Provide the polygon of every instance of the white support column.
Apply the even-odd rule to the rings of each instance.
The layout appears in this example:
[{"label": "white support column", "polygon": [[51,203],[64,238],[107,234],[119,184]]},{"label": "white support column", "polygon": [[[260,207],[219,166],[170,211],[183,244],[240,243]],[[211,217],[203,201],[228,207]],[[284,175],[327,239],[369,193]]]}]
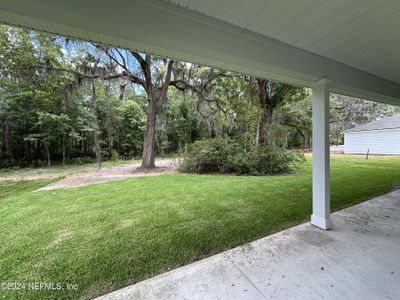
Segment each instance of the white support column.
[{"label": "white support column", "polygon": [[329,99],[330,93],[329,91],[330,79],[322,79],[315,82],[312,86],[312,147],[313,151],[312,174],[312,210],[311,223],[314,225],[323,229],[327,229],[331,228],[330,215],[330,158],[329,125]]}]

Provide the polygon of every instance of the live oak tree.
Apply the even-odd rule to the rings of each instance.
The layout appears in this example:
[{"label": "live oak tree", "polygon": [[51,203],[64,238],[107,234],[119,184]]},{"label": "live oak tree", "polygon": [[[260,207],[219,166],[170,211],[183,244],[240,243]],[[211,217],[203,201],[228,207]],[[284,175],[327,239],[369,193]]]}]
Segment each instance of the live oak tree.
[{"label": "live oak tree", "polygon": [[[171,59],[162,59],[153,57],[148,54],[142,54],[138,52],[129,50],[121,50],[117,48],[108,48],[97,45],[110,59],[113,62],[122,69],[121,77],[123,76],[132,83],[138,85],[145,91],[147,98],[147,105],[146,110],[147,116],[142,155],[142,168],[155,168],[155,151],[157,120],[160,114],[165,107],[167,102],[168,89],[171,85],[183,92],[190,91],[195,94],[198,100],[198,108],[203,102],[219,104],[217,100],[208,98],[210,91],[217,78],[224,76],[225,73],[212,68],[200,67],[190,64],[190,66],[181,63],[178,65]],[[220,105],[218,109],[223,109]]]},{"label": "live oak tree", "polygon": [[220,117],[225,119],[229,119],[231,115],[230,112],[231,111],[224,93],[230,89],[228,88],[224,89],[225,84],[223,79],[232,77],[230,73],[210,67],[200,66],[190,64],[180,63],[176,69],[174,75],[175,78],[169,83],[184,94],[189,93],[195,97],[196,101],[196,111],[201,122],[206,123],[209,130],[209,135],[213,137],[213,134],[221,134],[221,130],[218,130],[215,125],[215,121]]},{"label": "live oak tree", "polygon": [[260,112],[258,134],[258,143],[261,145],[268,145],[272,143],[272,140],[270,135],[271,125],[273,124],[273,120],[274,112],[278,106],[282,105],[283,101],[295,101],[293,100],[304,98],[305,94],[304,88],[290,85],[284,83],[280,83],[269,80],[257,78],[256,82],[257,82],[258,95]]},{"label": "live oak tree", "polygon": [[138,85],[144,90],[147,96],[147,116],[142,155],[142,168],[155,168],[155,148],[156,126],[157,118],[162,108],[167,100],[167,94],[171,79],[174,61],[170,59],[160,59],[154,58],[150,55],[146,54],[142,54],[136,51],[122,50],[115,48],[108,48],[97,46],[106,53],[109,58],[123,70],[122,75],[126,77],[131,83]]}]

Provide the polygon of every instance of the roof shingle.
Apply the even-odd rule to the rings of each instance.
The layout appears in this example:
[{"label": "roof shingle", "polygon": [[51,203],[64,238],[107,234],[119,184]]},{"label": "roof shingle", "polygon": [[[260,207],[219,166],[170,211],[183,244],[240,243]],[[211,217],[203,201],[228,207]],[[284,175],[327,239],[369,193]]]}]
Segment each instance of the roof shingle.
[{"label": "roof shingle", "polygon": [[354,132],[365,131],[378,130],[387,129],[400,128],[400,113],[390,117],[386,118],[375,121],[358,126],[355,127],[345,131],[346,132]]}]

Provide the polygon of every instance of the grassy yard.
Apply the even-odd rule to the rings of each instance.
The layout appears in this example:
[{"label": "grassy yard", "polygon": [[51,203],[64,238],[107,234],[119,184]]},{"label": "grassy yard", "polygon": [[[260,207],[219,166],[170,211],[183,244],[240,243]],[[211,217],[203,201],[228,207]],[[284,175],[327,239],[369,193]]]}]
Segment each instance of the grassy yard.
[{"label": "grassy yard", "polygon": [[[42,282],[63,284],[64,290],[24,290],[12,291],[0,290],[0,299],[40,298],[90,298],[139,281],[152,276],[308,220],[311,212],[311,163],[308,155],[306,164],[295,175],[264,177],[245,177],[179,174],[137,178],[65,190],[46,191],[34,193],[30,192],[49,182],[43,181],[0,184],[0,283],[23,283]],[[364,157],[336,155],[332,157],[332,209],[337,210],[395,189],[400,183],[400,157],[371,157],[366,161]],[[77,284],[77,290],[66,290],[65,283]]]}]

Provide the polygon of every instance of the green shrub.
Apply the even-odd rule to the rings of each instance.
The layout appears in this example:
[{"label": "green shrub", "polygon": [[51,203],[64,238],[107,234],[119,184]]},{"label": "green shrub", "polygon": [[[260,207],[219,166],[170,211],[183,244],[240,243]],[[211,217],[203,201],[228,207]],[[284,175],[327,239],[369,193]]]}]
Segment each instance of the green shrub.
[{"label": "green shrub", "polygon": [[239,145],[229,139],[219,138],[213,138],[215,139],[201,140],[196,142],[189,146],[188,150],[183,157],[182,170],[189,172],[203,173],[210,172],[218,172],[225,173],[230,171],[229,166],[228,156],[236,152]]},{"label": "green shrub", "polygon": [[240,175],[271,175],[292,172],[298,165],[304,161],[304,157],[301,153],[294,151],[289,151],[283,148],[273,146],[269,147],[265,147],[257,145],[247,145],[230,138],[215,138],[211,139],[198,141],[191,145],[183,157],[181,168],[183,172],[207,173],[211,172],[226,173],[234,173]]},{"label": "green shrub", "polygon": [[117,162],[119,158],[118,153],[116,150],[113,150],[111,154],[111,161],[113,162]]}]

